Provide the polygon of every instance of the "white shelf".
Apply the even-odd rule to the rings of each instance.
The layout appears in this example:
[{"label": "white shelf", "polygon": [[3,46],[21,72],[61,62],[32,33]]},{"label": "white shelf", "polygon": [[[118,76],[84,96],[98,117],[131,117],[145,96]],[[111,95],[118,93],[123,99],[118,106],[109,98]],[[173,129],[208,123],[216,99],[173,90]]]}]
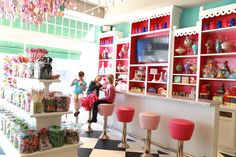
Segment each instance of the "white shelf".
[{"label": "white shelf", "polygon": [[224,79],[210,78],[200,78],[200,80],[204,80],[217,81],[223,81],[236,82],[236,79]]},{"label": "white shelf", "polygon": [[231,26],[233,27],[228,27],[216,29],[208,30],[203,30],[202,33],[216,32],[225,31],[230,31],[236,28],[236,26]]},{"label": "white shelf", "polygon": [[198,57],[198,55],[183,55],[179,56],[174,56],[174,58],[191,58]]},{"label": "white shelf", "polygon": [[69,114],[73,113],[72,111],[60,112],[48,112],[36,114],[30,114],[30,112],[28,112],[22,108],[13,104],[9,102],[4,99],[1,99],[0,97],[0,103],[7,109],[17,114],[19,112],[24,112],[23,116],[24,115],[25,117],[25,114],[30,115],[28,116],[36,118],[45,117],[60,116],[64,115],[65,114]]},{"label": "white shelf", "polygon": [[115,59],[118,61],[127,61],[128,59],[129,58],[126,58],[122,59]]},{"label": "white shelf", "polygon": [[134,67],[147,66],[154,66],[159,67],[164,66],[168,66],[168,63],[152,63],[148,64],[130,64],[130,67]]},{"label": "white shelf", "polygon": [[156,82],[152,81],[148,81],[147,83],[162,84],[167,84],[167,82],[162,82],[154,81]]},{"label": "white shelf", "polygon": [[82,145],[82,142],[80,142],[76,144],[65,144],[64,146],[56,148],[54,148],[44,151],[38,151],[33,153],[27,154],[20,154],[10,141],[8,140],[4,134],[0,131],[0,145],[7,156],[12,157],[48,157],[56,156],[59,157],[76,157],[77,155],[78,148]]},{"label": "white shelf", "polygon": [[219,53],[205,54],[201,54],[201,56],[227,56],[236,55],[236,52],[231,52],[227,53]]},{"label": "white shelf", "polygon": [[33,127],[38,130],[39,129],[43,128],[47,128],[51,125],[60,125],[61,123],[61,116],[65,114],[69,114],[73,113],[72,111],[62,112],[55,112],[45,113],[35,114],[31,114],[25,110],[9,102],[8,102],[4,99],[0,99],[0,101],[1,105],[5,107],[8,111],[9,110],[15,114],[16,114],[17,117],[21,117],[22,118],[27,122]]},{"label": "white shelf", "polygon": [[197,74],[173,74],[173,76],[197,76]]},{"label": "white shelf", "polygon": [[115,72],[118,74],[128,74],[128,72]]},{"label": "white shelf", "polygon": [[64,112],[50,112],[46,113],[48,112],[37,114],[30,114],[30,117],[37,118],[48,117],[61,116],[65,114],[70,114],[74,112],[71,111],[68,111]]},{"label": "white shelf", "polygon": [[129,80],[129,82],[140,82],[145,83],[145,81],[133,80]]},{"label": "white shelf", "polygon": [[168,29],[163,29],[152,31],[151,31],[140,33],[131,34],[131,37],[133,37],[137,36],[150,34],[157,33],[169,32],[170,30],[170,28],[166,28]]},{"label": "white shelf", "polygon": [[173,85],[177,85],[190,86],[196,86],[196,84],[192,84],[182,83],[173,83]]},{"label": "white shelf", "polygon": [[113,44],[106,44],[102,45],[98,45],[101,47],[113,47],[115,45]]},{"label": "white shelf", "polygon": [[112,61],[114,59],[99,59],[99,62],[104,61]]},{"label": "white shelf", "polygon": [[25,81],[23,82],[32,81],[36,81],[44,83],[44,82],[48,83],[59,82],[61,81],[58,79],[41,79],[27,78],[17,77],[15,77],[13,78],[17,80],[15,81]]}]

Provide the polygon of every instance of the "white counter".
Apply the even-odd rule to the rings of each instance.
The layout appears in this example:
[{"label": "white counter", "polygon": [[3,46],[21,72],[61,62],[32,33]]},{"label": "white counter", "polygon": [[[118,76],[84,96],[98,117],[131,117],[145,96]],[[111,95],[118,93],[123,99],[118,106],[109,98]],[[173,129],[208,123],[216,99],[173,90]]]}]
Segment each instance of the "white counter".
[{"label": "white counter", "polygon": [[[195,127],[193,135],[190,141],[185,142],[184,147],[184,152],[198,157],[211,157],[216,156],[217,150],[218,130],[219,108],[219,104],[208,102],[200,102],[185,100],[176,99],[172,99],[164,97],[139,95],[130,93],[125,93],[117,92],[115,102],[115,106],[122,105],[127,105],[131,106],[135,108],[135,113],[134,118],[132,122],[128,124],[128,133],[145,138],[146,134],[145,130],[141,129],[139,125],[138,113],[145,111],[152,112],[158,112],[161,116],[161,120],[159,126],[157,130],[152,132],[152,142],[174,149],[177,149],[177,142],[170,137],[167,123],[169,119],[174,118],[185,118],[191,120],[195,123]],[[117,129],[122,129],[122,124],[118,121],[114,112],[112,116],[108,118],[109,123],[110,127],[113,127]],[[99,121],[101,122],[103,118],[99,117]]]}]

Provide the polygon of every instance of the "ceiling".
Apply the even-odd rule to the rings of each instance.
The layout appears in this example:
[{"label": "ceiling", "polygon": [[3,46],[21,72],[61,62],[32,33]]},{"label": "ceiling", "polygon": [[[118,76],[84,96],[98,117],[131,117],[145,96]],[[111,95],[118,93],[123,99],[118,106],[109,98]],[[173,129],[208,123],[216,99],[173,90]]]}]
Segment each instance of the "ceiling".
[{"label": "ceiling", "polygon": [[116,24],[122,22],[126,22],[130,20],[131,18],[148,11],[168,6],[173,5],[177,6],[181,8],[191,8],[191,7],[203,5],[207,3],[210,3],[220,1],[218,0],[80,0],[76,2],[78,3],[78,6],[76,12],[71,13],[73,14],[80,13],[80,17],[81,17],[81,13],[86,15],[86,19],[91,18],[89,17],[93,18],[92,22],[96,19],[98,19],[102,25],[111,25]]}]

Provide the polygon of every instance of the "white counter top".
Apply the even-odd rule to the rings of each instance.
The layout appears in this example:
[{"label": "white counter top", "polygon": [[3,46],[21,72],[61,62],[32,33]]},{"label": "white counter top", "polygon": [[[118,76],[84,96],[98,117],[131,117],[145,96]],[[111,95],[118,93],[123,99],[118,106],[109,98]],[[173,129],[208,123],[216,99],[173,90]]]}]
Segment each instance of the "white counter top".
[{"label": "white counter top", "polygon": [[[216,101],[207,100],[203,99],[197,101],[191,100],[188,98],[176,98],[174,97],[170,98],[163,96],[159,95],[161,96],[157,95],[147,95],[140,93],[125,92],[121,91],[116,91],[117,94],[124,94],[132,96],[143,97],[147,97],[160,99],[165,100],[175,101],[188,103],[189,104],[198,105],[209,106],[216,105],[220,105],[220,103]],[[235,109],[236,111],[236,108]]]}]

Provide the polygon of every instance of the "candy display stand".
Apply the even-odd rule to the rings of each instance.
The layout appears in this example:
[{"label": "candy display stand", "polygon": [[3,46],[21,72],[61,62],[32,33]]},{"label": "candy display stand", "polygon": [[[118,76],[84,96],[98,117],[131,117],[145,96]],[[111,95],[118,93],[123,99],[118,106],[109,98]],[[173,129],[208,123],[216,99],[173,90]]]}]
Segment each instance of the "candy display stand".
[{"label": "candy display stand", "polygon": [[[41,128],[47,128],[52,125],[61,125],[61,116],[65,114],[69,114],[73,111],[59,112],[42,113],[36,114],[32,114],[21,108],[13,104],[8,102],[4,99],[0,99],[0,103],[5,109],[9,110],[14,113],[18,117],[22,118],[31,125],[34,129],[38,130]],[[19,157],[42,157],[40,156],[49,157],[55,156],[60,157],[77,157],[78,148],[82,143],[80,142],[76,144],[66,144],[62,147],[54,148],[44,151],[38,151],[33,153],[27,154],[20,154],[13,145],[5,136],[1,131],[0,133],[0,145],[6,154],[10,156]],[[37,82],[42,84],[43,82],[45,95],[48,95],[49,89],[50,84],[56,82],[60,82],[60,80],[46,80],[34,79],[20,78],[16,78],[18,88],[26,83],[29,87],[31,85],[29,84],[34,84]]]}]

